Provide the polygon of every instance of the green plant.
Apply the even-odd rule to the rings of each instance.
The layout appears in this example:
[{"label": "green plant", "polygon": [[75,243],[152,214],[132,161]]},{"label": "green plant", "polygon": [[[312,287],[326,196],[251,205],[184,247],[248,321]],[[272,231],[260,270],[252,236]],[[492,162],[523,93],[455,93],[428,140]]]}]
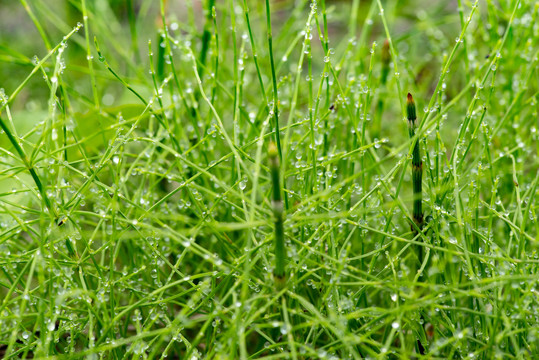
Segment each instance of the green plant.
[{"label": "green plant", "polygon": [[283,223],[283,204],[281,194],[282,190],[280,184],[280,171],[278,151],[275,143],[270,142],[268,153],[270,163],[270,167],[272,186],[272,208],[274,220],[274,248],[275,262],[274,275],[276,287],[281,290],[284,286],[286,281],[285,263],[286,265],[286,254],[284,234]]},{"label": "green plant", "polygon": [[408,92],[407,99],[407,106],[406,104],[409,135],[410,138],[414,143],[411,162],[412,170],[413,198],[413,211],[412,215],[413,221],[412,230],[415,234],[422,229],[424,221],[423,215],[422,204],[423,199],[422,195],[423,165],[420,150],[420,142],[415,138],[416,132],[416,107],[412,95]]},{"label": "green plant", "polygon": [[[443,359],[526,359],[539,355],[538,280],[539,141],[538,126],[539,4],[523,0],[297,1],[212,0],[160,1],[27,0],[0,4],[0,266],[0,357],[11,359],[145,358],[226,359]],[[403,89],[415,95],[416,106]]]}]

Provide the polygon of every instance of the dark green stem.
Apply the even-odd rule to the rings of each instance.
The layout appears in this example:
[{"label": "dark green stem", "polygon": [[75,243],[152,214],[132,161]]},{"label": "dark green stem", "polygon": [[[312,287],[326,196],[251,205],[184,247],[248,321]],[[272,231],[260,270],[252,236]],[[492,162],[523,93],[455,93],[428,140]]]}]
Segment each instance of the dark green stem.
[{"label": "dark green stem", "polygon": [[204,27],[204,31],[202,37],[202,44],[199,59],[201,66],[198,66],[199,76],[202,80],[203,76],[203,71],[204,71],[207,54],[211,37],[212,18],[212,14],[213,8],[215,4],[215,0],[208,0],[207,4],[206,15],[206,19]]},{"label": "dark green stem", "polygon": [[163,82],[164,78],[165,78],[164,74],[165,68],[165,47],[160,44],[165,41],[163,32],[158,32],[157,35],[157,48],[158,52],[156,62],[156,73],[157,79],[160,83]]},{"label": "dark green stem", "polygon": [[386,39],[383,46],[381,56],[382,65],[381,76],[381,84],[384,85],[387,83],[387,78],[389,73],[390,67],[391,56],[390,51],[389,41],[390,40]]},{"label": "dark green stem", "polygon": [[280,168],[278,151],[275,144],[271,141],[268,152],[269,154],[270,167],[273,189],[272,188],[273,197],[272,204],[274,219],[274,232],[275,237],[274,241],[275,259],[274,280],[277,288],[282,289],[285,285],[286,280],[285,265],[286,253],[284,241],[283,214],[283,204],[281,195],[280,176]]},{"label": "dark green stem", "polygon": [[[412,231],[417,234],[418,230],[421,230],[423,226],[422,193],[422,164],[419,141],[415,140],[412,156],[412,171],[413,193],[413,212],[412,216],[415,225],[412,226]],[[408,92],[407,107],[407,113],[409,132],[410,139],[414,142],[416,122],[416,110],[412,95]]]},{"label": "dark green stem", "polygon": [[[407,113],[409,132],[409,136],[414,144],[412,155],[412,171],[413,193],[413,210],[412,217],[413,219],[412,230],[415,236],[423,229],[424,221],[422,207],[422,163],[420,151],[419,139],[414,139],[415,135],[416,121],[417,117],[415,104],[412,95],[408,92],[407,99]],[[420,267],[423,262],[424,257],[423,252],[423,246],[419,245],[417,248],[417,255]],[[417,339],[417,349],[419,353],[423,355],[426,354],[426,350],[420,339]],[[423,314],[420,310],[420,316],[424,324]],[[422,326],[422,330],[424,334],[424,329]]]}]

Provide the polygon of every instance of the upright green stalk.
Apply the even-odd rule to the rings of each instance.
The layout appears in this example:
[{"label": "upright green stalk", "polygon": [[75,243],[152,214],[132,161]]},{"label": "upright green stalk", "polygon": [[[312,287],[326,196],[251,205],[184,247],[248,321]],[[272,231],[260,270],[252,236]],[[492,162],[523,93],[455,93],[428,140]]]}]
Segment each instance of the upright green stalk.
[{"label": "upright green stalk", "polygon": [[387,39],[386,39],[382,48],[381,59],[382,63],[381,76],[381,83],[384,87],[386,85],[388,74],[389,74],[391,57],[390,50],[389,40]]},{"label": "upright green stalk", "polygon": [[389,41],[386,39],[382,48],[381,57],[382,66],[381,70],[380,79],[380,84],[383,92],[379,96],[378,105],[377,103],[374,131],[373,135],[375,138],[380,136],[381,132],[382,124],[382,117],[384,105],[384,99],[387,93],[386,85],[390,67],[391,56],[390,51]]},{"label": "upright green stalk", "polygon": [[213,8],[215,4],[215,0],[208,0],[207,3],[206,16],[203,34],[202,37],[202,43],[201,50],[199,56],[199,61],[201,65],[198,69],[198,73],[200,78],[202,79],[206,61],[207,54],[211,38],[211,28],[213,23],[212,21],[213,17],[212,16]]},{"label": "upright green stalk", "polygon": [[282,289],[285,285],[286,281],[285,266],[285,260],[286,254],[284,242],[283,215],[283,204],[281,196],[280,177],[280,166],[278,150],[274,142],[271,142],[268,151],[269,155],[270,167],[273,189],[273,198],[272,203],[274,219],[274,233],[275,237],[274,241],[275,251],[275,259],[274,278],[275,284],[278,289]]},{"label": "upright green stalk", "polygon": [[[156,43],[158,52],[156,62],[156,73],[157,79],[160,83],[164,80],[165,76],[164,74],[165,68],[165,47],[160,44],[165,41],[163,32],[158,30],[157,35],[157,41]],[[165,26],[167,25],[162,25]],[[151,53],[151,48],[150,51]]]},{"label": "upright green stalk", "polygon": [[277,84],[275,67],[274,63],[273,48],[272,33],[271,20],[269,0],[266,0],[266,9],[267,31],[269,53],[271,69],[272,74],[273,94],[273,109],[275,133],[276,143],[278,151],[279,158],[282,159],[282,151],[280,141],[280,137],[279,120],[278,116],[279,112],[278,105],[279,105]]},{"label": "upright green stalk", "polygon": [[[413,214],[412,212],[413,223],[411,227],[414,235],[417,235],[424,225],[422,206],[422,164],[419,140],[416,138],[412,154],[412,171],[413,193]],[[410,140],[414,141],[416,124],[415,120],[417,120],[415,104],[412,95],[408,92],[407,99],[407,114]],[[426,354],[426,350],[421,339],[425,340],[425,332],[424,325],[420,327],[421,334],[416,343],[417,349],[421,355]],[[420,267],[423,263],[423,246],[419,245],[417,248],[417,255]],[[419,313],[423,324],[424,322],[423,313]]]},{"label": "upright green stalk", "polygon": [[266,106],[268,106],[267,96],[265,90],[262,78],[258,61],[258,54],[251,27],[249,15],[249,8],[247,4],[247,0],[243,0],[243,4],[245,19],[248,30],[252,51],[253,59],[255,66],[259,83],[261,88],[262,95],[265,102]]},{"label": "upright green stalk", "polygon": [[[415,234],[422,229],[423,223],[422,198],[422,164],[419,141],[415,141],[415,143],[412,155],[412,169],[413,191],[413,217],[414,225],[412,225],[412,230]],[[416,110],[414,101],[412,95],[408,92],[407,99],[407,114],[410,139],[413,139],[415,135],[416,119]]]},{"label": "upright green stalk", "polygon": [[141,63],[140,54],[138,49],[137,32],[136,21],[137,23],[137,14],[135,13],[135,9],[133,4],[133,0],[127,0],[127,9],[128,19],[131,37],[131,49],[134,54],[136,63]]}]

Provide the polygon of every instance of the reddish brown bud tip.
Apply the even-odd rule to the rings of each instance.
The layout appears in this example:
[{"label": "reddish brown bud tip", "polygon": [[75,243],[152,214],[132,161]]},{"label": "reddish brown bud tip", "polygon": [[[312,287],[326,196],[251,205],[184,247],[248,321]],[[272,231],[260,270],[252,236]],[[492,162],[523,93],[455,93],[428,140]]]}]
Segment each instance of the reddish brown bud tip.
[{"label": "reddish brown bud tip", "polygon": [[391,59],[390,48],[389,40],[387,39],[386,39],[383,46],[382,51],[381,58],[383,63],[385,67],[388,67]]},{"label": "reddish brown bud tip", "polygon": [[416,118],[416,110],[414,101],[412,96],[409,92],[408,94],[407,97],[407,107],[406,105],[407,110],[407,114],[408,120],[412,122],[412,126]]}]

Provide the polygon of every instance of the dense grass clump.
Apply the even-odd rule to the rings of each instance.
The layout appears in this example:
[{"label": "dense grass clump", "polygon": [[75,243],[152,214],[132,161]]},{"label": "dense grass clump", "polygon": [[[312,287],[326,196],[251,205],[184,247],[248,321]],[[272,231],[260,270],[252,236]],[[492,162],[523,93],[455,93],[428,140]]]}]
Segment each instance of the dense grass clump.
[{"label": "dense grass clump", "polygon": [[74,358],[107,359],[139,358],[220,359],[276,358],[291,359],[433,358],[444,359],[523,359],[539,357],[538,220],[539,4],[521,0],[445,1],[373,1],[119,0],[24,0],[0,3],[0,357],[54,359]]}]

